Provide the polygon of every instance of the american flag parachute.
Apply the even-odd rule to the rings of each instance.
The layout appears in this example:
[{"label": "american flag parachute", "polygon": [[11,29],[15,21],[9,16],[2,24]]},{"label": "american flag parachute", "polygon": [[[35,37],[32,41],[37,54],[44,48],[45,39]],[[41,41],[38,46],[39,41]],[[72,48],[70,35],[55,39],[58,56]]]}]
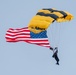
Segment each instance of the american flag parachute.
[{"label": "american flag parachute", "polygon": [[[56,46],[55,50],[54,47],[53,49],[50,43],[49,42],[47,34],[47,28],[51,25],[53,25],[51,24],[55,22],[55,21],[59,23],[63,22],[70,21],[73,19],[73,15],[66,11],[58,10],[57,10],[53,8],[46,8],[39,10],[36,14],[30,21],[27,27],[21,28],[15,28],[17,29],[13,28],[9,28],[6,33],[5,37],[7,42],[15,42],[13,43],[23,41],[31,44],[35,44],[39,46],[44,46],[42,47],[50,48],[53,52],[53,57],[56,59],[57,63],[58,65],[59,63],[58,64],[59,60],[59,59],[57,55],[58,51]],[[55,28],[57,29],[56,26]],[[54,36],[53,38],[55,38]],[[51,33],[50,34],[51,36]]]}]

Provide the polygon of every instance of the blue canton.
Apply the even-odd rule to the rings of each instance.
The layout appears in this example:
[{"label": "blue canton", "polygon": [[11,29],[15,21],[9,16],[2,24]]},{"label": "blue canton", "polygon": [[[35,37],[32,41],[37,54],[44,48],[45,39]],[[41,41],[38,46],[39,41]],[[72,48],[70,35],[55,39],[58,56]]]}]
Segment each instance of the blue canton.
[{"label": "blue canton", "polygon": [[39,33],[35,34],[37,33],[30,32],[31,39],[32,38],[47,38],[47,31],[46,30]]}]

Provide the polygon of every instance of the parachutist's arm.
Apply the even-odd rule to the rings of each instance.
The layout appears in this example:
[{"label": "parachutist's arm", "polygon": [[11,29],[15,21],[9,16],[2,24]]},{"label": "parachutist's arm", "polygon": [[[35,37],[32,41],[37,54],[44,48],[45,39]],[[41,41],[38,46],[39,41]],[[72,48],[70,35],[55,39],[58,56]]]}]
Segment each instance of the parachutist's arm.
[{"label": "parachutist's arm", "polygon": [[52,46],[51,48],[50,46],[50,50],[53,50]]}]

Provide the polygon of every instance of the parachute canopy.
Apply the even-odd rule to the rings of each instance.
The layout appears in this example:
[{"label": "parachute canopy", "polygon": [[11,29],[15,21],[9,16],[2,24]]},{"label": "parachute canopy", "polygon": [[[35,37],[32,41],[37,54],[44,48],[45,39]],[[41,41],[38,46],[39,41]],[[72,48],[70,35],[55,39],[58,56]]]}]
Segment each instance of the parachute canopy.
[{"label": "parachute canopy", "polygon": [[58,10],[51,8],[53,9],[49,8],[51,9],[45,9],[39,10],[35,16],[33,17],[28,25],[29,30],[35,33],[39,33],[45,30],[49,27],[49,25],[55,21],[60,22],[64,22],[69,21],[73,19],[73,15],[68,12],[60,10]]}]

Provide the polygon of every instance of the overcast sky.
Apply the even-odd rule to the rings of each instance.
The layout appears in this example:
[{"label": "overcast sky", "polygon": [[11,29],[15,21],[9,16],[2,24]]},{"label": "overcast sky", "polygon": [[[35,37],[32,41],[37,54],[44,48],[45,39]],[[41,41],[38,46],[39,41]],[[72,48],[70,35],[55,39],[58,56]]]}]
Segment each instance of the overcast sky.
[{"label": "overcast sky", "polygon": [[[76,1],[74,0],[0,0],[0,75],[76,75],[76,18],[75,20],[76,12],[75,8],[76,4]],[[60,65],[58,66],[54,63],[56,63],[54,59],[52,57],[52,52],[47,48],[34,45],[23,42],[11,43],[6,42],[5,35],[6,31],[11,27],[12,28],[20,28],[28,26],[29,21],[30,21],[35,14],[36,14],[39,9],[43,9],[41,8],[55,8],[61,10],[65,10],[69,12],[74,15],[74,19],[72,21],[64,23],[59,23],[59,24],[55,22],[53,25],[62,25],[60,34],[61,34],[60,38],[59,49],[59,54],[58,54],[60,58]],[[51,43],[52,44],[50,30],[51,32],[51,25],[48,29],[48,36],[49,40]],[[56,35],[57,37],[57,34]]]}]

